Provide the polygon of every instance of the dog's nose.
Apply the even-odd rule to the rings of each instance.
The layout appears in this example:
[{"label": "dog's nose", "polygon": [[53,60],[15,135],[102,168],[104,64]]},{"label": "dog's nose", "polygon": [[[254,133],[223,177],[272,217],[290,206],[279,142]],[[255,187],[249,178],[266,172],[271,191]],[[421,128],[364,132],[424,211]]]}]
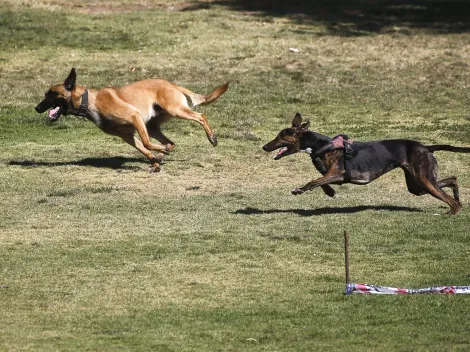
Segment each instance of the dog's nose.
[{"label": "dog's nose", "polygon": [[47,109],[45,108],[40,104],[38,104],[35,108],[36,112],[41,113],[42,113]]},{"label": "dog's nose", "polygon": [[266,149],[266,145],[261,148],[265,151],[268,151]]}]

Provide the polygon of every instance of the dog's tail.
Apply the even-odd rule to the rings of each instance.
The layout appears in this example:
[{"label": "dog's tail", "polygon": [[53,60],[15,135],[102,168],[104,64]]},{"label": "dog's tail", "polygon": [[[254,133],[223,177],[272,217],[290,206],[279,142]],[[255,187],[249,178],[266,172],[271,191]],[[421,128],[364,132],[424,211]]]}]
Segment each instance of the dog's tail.
[{"label": "dog's tail", "polygon": [[195,93],[185,88],[178,86],[178,88],[187,98],[193,106],[204,105],[210,104],[216,100],[223,94],[227,91],[229,82],[219,86],[212,91],[208,95],[203,95]]},{"label": "dog's tail", "polygon": [[431,145],[426,147],[430,152],[441,151],[446,151],[464,153],[470,153],[470,147],[457,147],[449,145]]}]

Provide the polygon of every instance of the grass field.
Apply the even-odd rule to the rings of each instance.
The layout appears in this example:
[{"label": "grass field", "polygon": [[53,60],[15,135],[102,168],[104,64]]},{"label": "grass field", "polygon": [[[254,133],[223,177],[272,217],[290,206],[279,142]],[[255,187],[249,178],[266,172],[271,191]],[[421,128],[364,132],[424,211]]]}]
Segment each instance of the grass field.
[{"label": "grass field", "polygon": [[[114,1],[0,0],[0,351],[304,351],[323,350],[384,351],[470,351],[470,305],[467,296],[344,296],[343,231],[349,231],[352,281],[411,288],[447,285],[470,285],[470,155],[436,152],[442,176],[457,175],[464,207],[457,216],[441,215],[449,208],[430,196],[416,197],[407,192],[402,170],[393,171],[368,186],[336,185],[337,199],[329,199],[318,189],[295,198],[289,191],[318,176],[305,153],[276,161],[260,148],[288,125],[297,111],[310,120],[312,129],[331,136],[344,132],[357,140],[408,138],[431,144],[470,145],[470,29],[465,2],[404,1],[392,6],[382,1],[363,2],[293,1],[290,7],[272,1],[169,1],[118,0]],[[212,148],[199,125],[173,119],[165,127],[165,133],[176,142],[176,150],[166,159],[160,174],[147,173],[150,165],[145,157],[117,138],[106,135],[89,122],[69,115],[54,123],[33,110],[51,84],[64,80],[72,66],[77,70],[79,83],[91,88],[118,86],[145,78],[164,78],[204,94],[227,80],[231,89],[211,106],[201,108],[219,137],[219,146]]]}]

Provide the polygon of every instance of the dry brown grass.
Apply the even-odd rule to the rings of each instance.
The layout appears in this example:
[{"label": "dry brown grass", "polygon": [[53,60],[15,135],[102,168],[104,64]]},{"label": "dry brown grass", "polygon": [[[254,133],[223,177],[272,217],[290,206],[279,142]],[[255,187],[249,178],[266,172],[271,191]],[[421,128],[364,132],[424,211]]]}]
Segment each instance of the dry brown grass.
[{"label": "dry brown grass", "polygon": [[51,11],[76,11],[80,13],[95,14],[106,14],[125,13],[158,9],[174,11],[181,11],[187,9],[192,6],[192,2],[188,1],[182,1],[162,0],[157,2],[141,0],[97,1],[92,0],[76,1],[54,0],[42,0],[38,1],[30,0],[2,0],[3,5],[14,9],[33,8]]}]

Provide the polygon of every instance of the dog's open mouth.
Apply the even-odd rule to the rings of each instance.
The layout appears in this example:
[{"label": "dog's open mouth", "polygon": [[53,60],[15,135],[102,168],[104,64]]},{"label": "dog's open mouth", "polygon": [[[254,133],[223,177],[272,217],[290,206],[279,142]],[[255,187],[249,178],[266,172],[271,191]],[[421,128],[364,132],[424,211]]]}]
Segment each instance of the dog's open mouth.
[{"label": "dog's open mouth", "polygon": [[51,121],[53,121],[57,120],[60,116],[62,112],[62,108],[59,106],[49,110],[48,115]]},{"label": "dog's open mouth", "polygon": [[274,160],[278,160],[284,156],[289,154],[288,151],[289,153],[289,148],[287,147],[282,147],[274,157]]}]

